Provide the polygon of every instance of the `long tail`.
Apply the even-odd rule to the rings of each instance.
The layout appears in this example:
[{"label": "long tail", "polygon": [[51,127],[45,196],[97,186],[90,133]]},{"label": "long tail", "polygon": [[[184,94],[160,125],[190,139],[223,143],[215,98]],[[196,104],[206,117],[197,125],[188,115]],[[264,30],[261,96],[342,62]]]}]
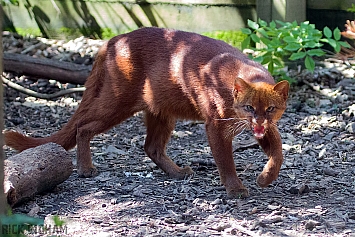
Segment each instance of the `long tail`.
[{"label": "long tail", "polygon": [[48,137],[42,138],[36,138],[28,137],[18,132],[12,131],[8,131],[4,132],[4,137],[5,145],[13,148],[18,151],[21,151],[47,143],[53,142],[62,146],[67,150],[74,148],[76,144],[76,137],[78,124],[80,120],[84,117],[88,110],[88,107],[93,100],[97,97],[100,92],[102,85],[105,71],[104,67],[106,57],[107,43],[100,48],[100,49],[95,60],[92,71],[87,80],[85,85],[86,89],[83,95],[83,98],[78,108],[74,114],[68,122],[62,129]]},{"label": "long tail", "polygon": [[6,131],[5,133],[4,131],[4,136],[5,144],[10,147],[14,148],[16,150],[20,151],[33,147],[43,144],[39,140],[41,139],[39,139],[28,137],[20,133],[12,131]]},{"label": "long tail", "polygon": [[[66,135],[62,140],[58,133],[56,133],[51,136],[43,138],[36,138],[28,137],[18,132],[12,131],[8,131],[4,132],[4,137],[5,145],[9,146],[18,151],[21,151],[34,147],[47,143],[52,142],[56,143],[62,146],[67,150],[71,149],[72,148],[76,145],[75,136],[74,137],[70,134],[66,134]],[[65,126],[61,131],[64,131]],[[63,144],[63,140],[67,140],[64,142]]]}]

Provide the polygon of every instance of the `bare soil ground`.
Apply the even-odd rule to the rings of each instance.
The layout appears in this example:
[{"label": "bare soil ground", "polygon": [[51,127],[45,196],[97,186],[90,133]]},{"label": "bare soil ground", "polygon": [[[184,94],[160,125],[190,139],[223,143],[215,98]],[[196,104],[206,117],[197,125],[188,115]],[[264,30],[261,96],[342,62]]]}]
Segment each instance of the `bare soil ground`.
[{"label": "bare soil ground", "polygon": [[[94,162],[100,172],[98,176],[93,178],[79,178],[75,170],[69,179],[56,187],[53,191],[36,196],[27,202],[14,208],[14,212],[45,218],[49,226],[51,216],[58,215],[65,221],[65,229],[53,234],[64,236],[355,236],[355,85],[354,74],[351,68],[340,68],[340,70],[318,69],[315,73],[295,72],[293,76],[299,80],[292,88],[287,110],[278,125],[282,137],[285,160],[278,179],[267,188],[262,189],[257,186],[255,180],[266,162],[266,157],[259,147],[255,146],[251,134],[247,131],[234,139],[234,156],[239,176],[250,191],[250,197],[243,199],[226,200],[226,192],[220,184],[217,169],[214,163],[206,137],[203,124],[189,121],[179,121],[172,135],[168,148],[168,153],[179,166],[190,165],[195,172],[194,176],[179,181],[168,178],[146,155],[143,150],[145,135],[145,127],[140,113],[106,133],[95,137],[91,144]],[[9,88],[5,88],[5,129],[18,129],[31,136],[46,136],[56,131],[67,122],[80,102],[80,95],[74,94],[54,100],[41,100],[28,97]],[[36,82],[25,76],[19,77],[6,73],[6,77],[36,90],[58,91],[58,83],[41,79]],[[15,152],[5,147],[6,157],[11,156]],[[38,233],[31,236],[49,236],[49,233]],[[70,152],[75,164],[75,149]]]}]

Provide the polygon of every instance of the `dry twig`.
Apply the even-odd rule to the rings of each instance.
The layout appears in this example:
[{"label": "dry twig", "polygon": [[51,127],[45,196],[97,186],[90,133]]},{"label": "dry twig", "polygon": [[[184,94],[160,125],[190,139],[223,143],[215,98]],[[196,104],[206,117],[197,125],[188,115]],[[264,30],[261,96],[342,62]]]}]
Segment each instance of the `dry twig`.
[{"label": "dry twig", "polygon": [[2,78],[3,83],[12,88],[27,95],[42,99],[51,99],[59,97],[65,95],[77,92],[83,92],[85,89],[85,87],[72,88],[64,90],[51,94],[47,94],[39,93],[29,89],[23,87],[15,83],[10,81],[3,77]]}]

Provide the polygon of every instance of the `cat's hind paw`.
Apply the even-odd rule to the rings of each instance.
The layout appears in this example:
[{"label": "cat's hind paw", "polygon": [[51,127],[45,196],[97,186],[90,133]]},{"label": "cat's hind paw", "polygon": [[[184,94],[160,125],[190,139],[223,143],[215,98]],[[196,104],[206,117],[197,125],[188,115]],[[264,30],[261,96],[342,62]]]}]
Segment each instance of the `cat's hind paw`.
[{"label": "cat's hind paw", "polygon": [[176,179],[184,179],[189,176],[195,173],[193,171],[191,168],[192,167],[187,166],[183,168],[178,168],[180,169],[176,172],[167,174],[169,175],[169,177]]},{"label": "cat's hind paw", "polygon": [[242,188],[236,189],[227,190],[227,198],[232,199],[237,199],[249,197],[249,192],[247,188],[243,187]]},{"label": "cat's hind paw", "polygon": [[96,176],[98,173],[97,169],[93,166],[92,167],[83,169],[84,168],[78,168],[78,173],[79,177],[87,178]]}]

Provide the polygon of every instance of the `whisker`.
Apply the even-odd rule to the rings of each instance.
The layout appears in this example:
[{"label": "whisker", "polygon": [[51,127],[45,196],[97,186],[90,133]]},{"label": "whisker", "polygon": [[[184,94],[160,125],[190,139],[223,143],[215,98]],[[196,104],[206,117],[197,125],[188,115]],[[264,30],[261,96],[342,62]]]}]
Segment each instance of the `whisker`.
[{"label": "whisker", "polygon": [[232,132],[234,133],[230,135],[234,136],[232,137],[236,137],[240,135],[241,135],[242,132],[246,129],[247,125],[246,124],[244,125],[243,126],[239,128]]},{"label": "whisker", "polygon": [[268,123],[273,126],[277,127],[277,124],[275,122],[271,121]]},{"label": "whisker", "polygon": [[225,118],[221,119],[223,118],[219,119],[216,118],[215,120],[221,120],[225,121],[234,120],[239,120],[239,118]]},{"label": "whisker", "polygon": [[239,136],[243,133],[241,132],[245,132],[243,131],[247,128],[245,127],[234,136],[237,137]]},{"label": "whisker", "polygon": [[237,120],[240,121],[247,120],[247,118],[232,117],[228,118],[214,118],[214,120],[225,121]]},{"label": "whisker", "polygon": [[244,119],[242,120],[241,120],[229,125],[227,128],[226,134],[225,137],[233,137],[239,134],[244,131],[247,126],[249,125],[249,121]]},{"label": "whisker", "polygon": [[230,128],[233,130],[235,130],[239,128],[248,124],[247,121],[240,121],[235,123],[234,123],[228,126]]},{"label": "whisker", "polygon": [[235,125],[237,126],[229,126],[234,130],[238,130],[238,129],[246,126],[248,124],[245,122],[241,123]]}]

